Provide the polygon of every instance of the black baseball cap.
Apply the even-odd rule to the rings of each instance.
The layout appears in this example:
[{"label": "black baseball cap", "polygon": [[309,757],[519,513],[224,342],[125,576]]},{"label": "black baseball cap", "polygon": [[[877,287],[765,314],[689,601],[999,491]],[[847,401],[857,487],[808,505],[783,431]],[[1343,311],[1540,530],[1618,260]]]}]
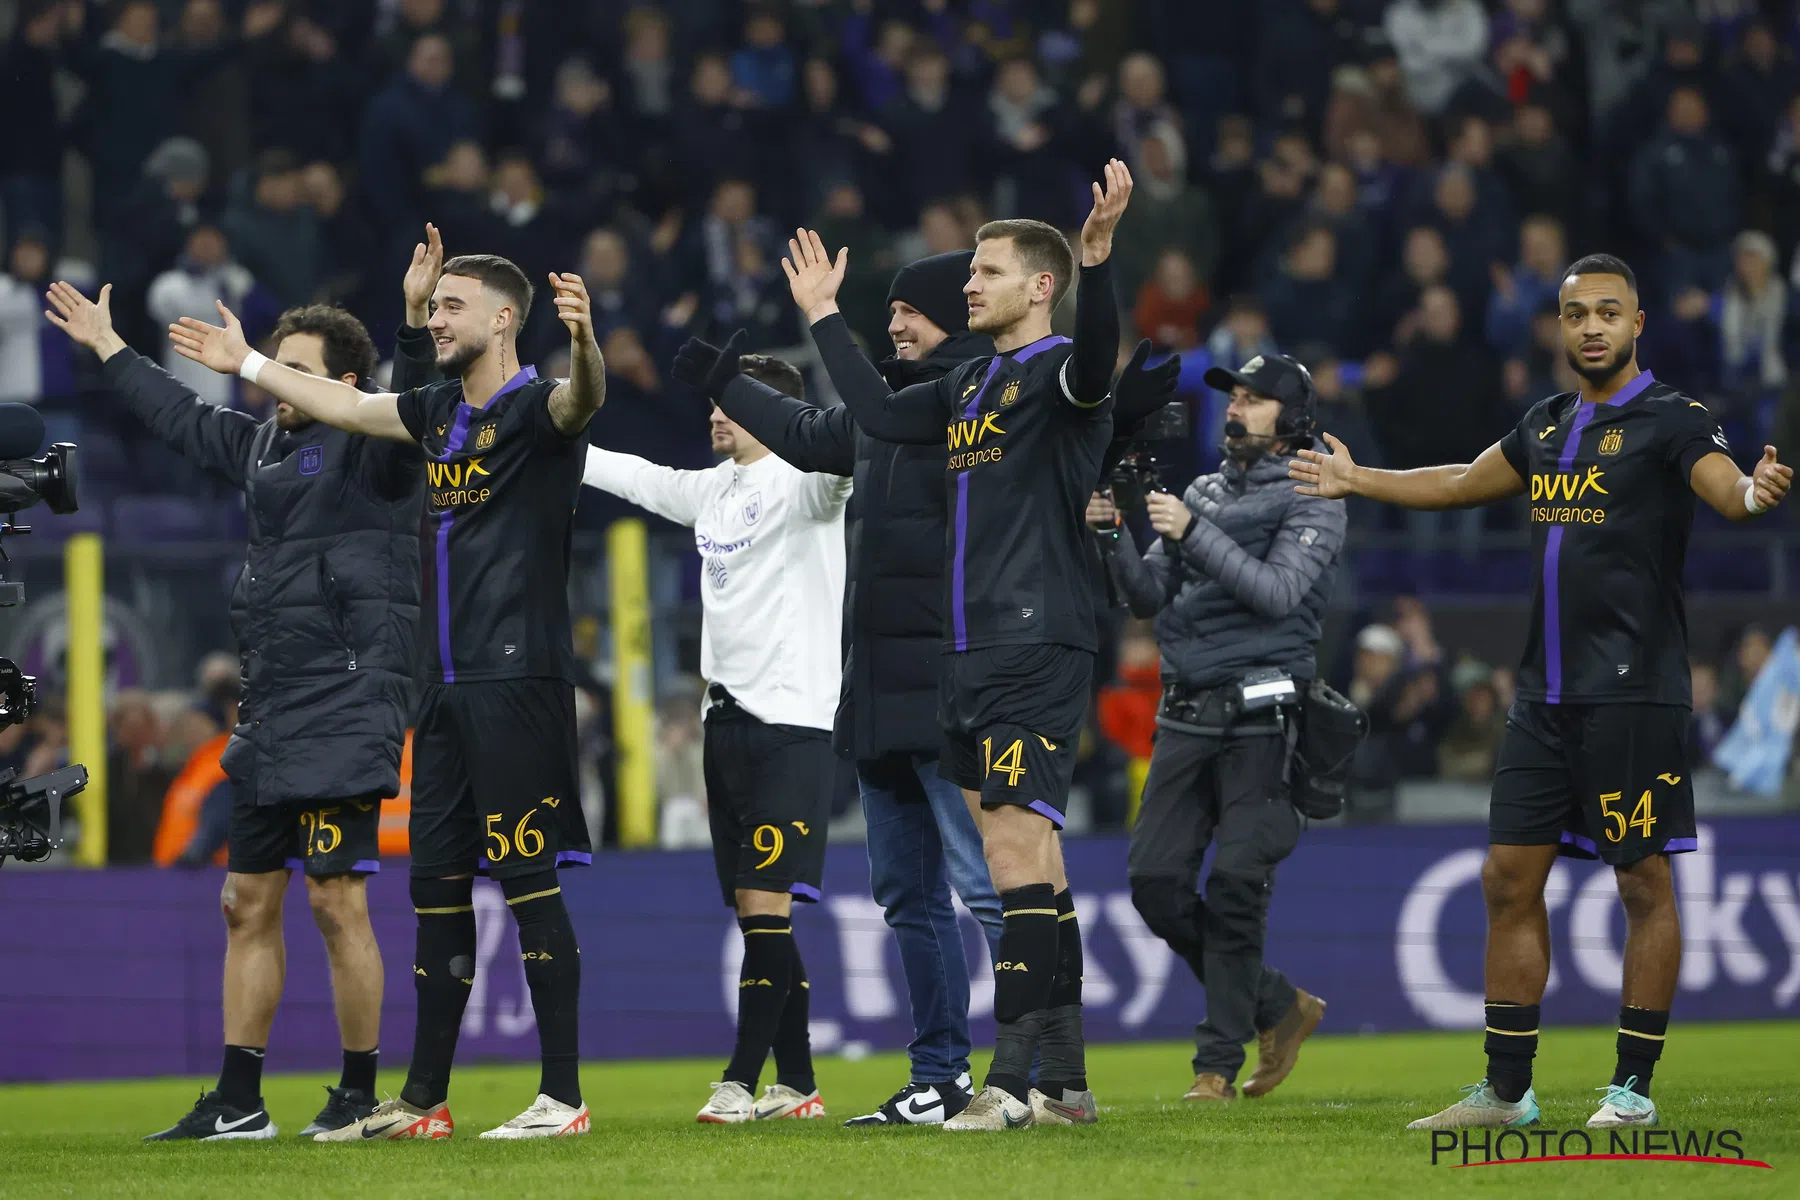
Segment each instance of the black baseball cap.
[{"label": "black baseball cap", "polygon": [[1241,385],[1257,395],[1278,400],[1288,407],[1308,407],[1314,391],[1310,372],[1296,360],[1286,355],[1256,355],[1236,371],[1216,365],[1205,372],[1203,379],[1205,385],[1228,394],[1234,386]]}]

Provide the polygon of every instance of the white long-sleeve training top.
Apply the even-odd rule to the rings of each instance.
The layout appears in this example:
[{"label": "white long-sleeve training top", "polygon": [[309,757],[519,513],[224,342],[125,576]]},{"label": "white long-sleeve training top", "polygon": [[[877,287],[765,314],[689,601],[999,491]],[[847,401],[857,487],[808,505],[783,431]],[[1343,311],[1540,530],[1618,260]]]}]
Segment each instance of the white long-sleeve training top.
[{"label": "white long-sleeve training top", "polygon": [[728,460],[706,470],[675,470],[638,457],[589,446],[583,481],[692,529],[703,560],[701,670],[707,681],[721,685],[753,716],[767,723],[831,730],[839,696],[842,665],[841,626],[845,574],[844,511],[853,484],[849,478],[800,471],[773,454],[742,467]]}]

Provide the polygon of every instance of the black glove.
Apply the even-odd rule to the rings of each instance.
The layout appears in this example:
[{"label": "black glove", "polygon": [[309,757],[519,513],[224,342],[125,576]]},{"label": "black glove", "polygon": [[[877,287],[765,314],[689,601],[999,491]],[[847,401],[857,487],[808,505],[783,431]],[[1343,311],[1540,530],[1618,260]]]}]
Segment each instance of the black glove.
[{"label": "black glove", "polygon": [[716,347],[697,338],[691,338],[684,343],[673,360],[671,372],[674,378],[692,387],[709,398],[717,400],[731,381],[741,373],[740,361],[748,332],[739,328],[722,347]]},{"label": "black glove", "polygon": [[1151,351],[1151,342],[1145,338],[1138,343],[1130,359],[1114,384],[1114,426],[1120,435],[1129,436],[1148,417],[1169,403],[1174,397],[1181,365],[1180,355],[1174,355],[1155,367],[1146,369],[1144,365]]}]

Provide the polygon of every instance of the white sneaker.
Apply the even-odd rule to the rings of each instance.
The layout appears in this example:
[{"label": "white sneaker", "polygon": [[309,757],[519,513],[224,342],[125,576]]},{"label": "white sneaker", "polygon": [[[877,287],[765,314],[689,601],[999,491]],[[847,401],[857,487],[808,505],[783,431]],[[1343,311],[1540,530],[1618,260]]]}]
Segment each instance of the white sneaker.
[{"label": "white sneaker", "polygon": [[1539,1123],[1540,1113],[1533,1089],[1528,1089],[1518,1102],[1509,1104],[1498,1098],[1488,1080],[1483,1079],[1479,1084],[1464,1086],[1464,1097],[1456,1103],[1431,1116],[1413,1121],[1405,1127],[1410,1130],[1435,1130],[1471,1127],[1490,1127],[1524,1126]]},{"label": "white sneaker", "polygon": [[755,1105],[751,1093],[740,1083],[733,1081],[712,1083],[713,1095],[697,1115],[697,1122],[726,1124],[747,1122],[753,1119]]},{"label": "white sneaker", "polygon": [[505,1140],[568,1137],[588,1134],[591,1129],[589,1110],[585,1103],[577,1109],[540,1092],[532,1105],[520,1115],[493,1129],[482,1132],[479,1136],[484,1139],[501,1139]]},{"label": "white sneaker", "polygon": [[767,1087],[763,1096],[754,1103],[752,1119],[759,1120],[792,1118],[797,1119],[822,1118],[827,1114],[818,1089],[803,1094],[790,1087],[778,1084]]},{"label": "white sneaker", "polygon": [[1605,1096],[1600,1108],[1586,1123],[1588,1128],[1601,1129],[1656,1126],[1660,1121],[1654,1101],[1631,1090],[1637,1078],[1632,1076],[1625,1085],[1612,1085],[1594,1090],[1604,1091]]},{"label": "white sneaker", "polygon": [[998,1087],[988,1086],[978,1092],[967,1108],[943,1124],[945,1131],[1003,1131],[1030,1127],[1033,1123],[1033,1107]]}]

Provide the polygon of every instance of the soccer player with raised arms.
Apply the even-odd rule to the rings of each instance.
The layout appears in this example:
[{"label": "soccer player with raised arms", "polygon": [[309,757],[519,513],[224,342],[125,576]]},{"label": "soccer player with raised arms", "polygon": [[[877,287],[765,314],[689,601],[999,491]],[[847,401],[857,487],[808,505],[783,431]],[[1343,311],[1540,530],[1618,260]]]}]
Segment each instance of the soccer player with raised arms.
[{"label": "soccer player with raised arms", "polygon": [[546,380],[518,361],[516,342],[533,297],[530,282],[513,263],[497,256],[471,255],[446,260],[432,294],[429,323],[444,380],[399,394],[369,394],[271,362],[247,346],[239,320],[220,304],[223,328],[185,317],[169,331],[178,352],[222,373],[240,373],[308,417],[340,429],[420,444],[428,473],[421,527],[421,688],[415,735],[411,893],[418,919],[414,977],[418,1000],[413,1056],[403,1091],[362,1120],[317,1137],[327,1141],[449,1137],[453,1127],[447,1101],[451,1064],[474,973],[473,874],[481,869],[500,883],[516,922],[543,1055],[539,1096],[520,1116],[481,1136],[512,1139],[583,1135],[590,1124],[578,1077],[579,951],[554,868],[592,861],[576,778],[574,659],[567,594],[572,518],[584,465],[586,425],[605,398],[604,362],[595,342],[586,287],[575,274],[551,274],[554,304],[571,337],[571,378]]},{"label": "soccer player with raised arms", "polygon": [[[1082,287],[1074,340],[1051,334],[1051,315],[1075,279],[1076,255],[1056,228],[1031,220],[998,220],[980,228],[966,293],[970,331],[992,335],[998,354],[973,359],[937,380],[892,391],[855,345],[835,301],[848,251],[832,259],[816,233],[800,230],[783,265],[834,383],[862,430],[885,441],[927,445],[947,437],[946,646],[940,677],[939,716],[946,734],[939,772],[962,788],[981,825],[984,851],[1004,911],[994,994],[999,1044],[984,1087],[946,1130],[1000,1130],[1097,1121],[1097,1107],[1087,1085],[1081,1019],[1082,943],[1058,839],[1087,706],[1098,637],[1085,510],[1113,429],[1110,384],[1120,336],[1109,266],[1113,232],[1128,202],[1133,180],[1122,161],[1107,163],[1081,236]],[[736,338],[722,350],[690,341],[678,359],[685,380],[729,380],[709,364],[737,353]],[[1029,1084],[1034,1053],[1041,1054],[1038,1088]]]},{"label": "soccer player with raised arms", "polygon": [[[1515,429],[1468,464],[1386,472],[1357,465],[1343,443],[1326,433],[1331,452],[1303,449],[1289,469],[1301,493],[1335,498],[1356,494],[1418,510],[1465,508],[1527,494],[1534,549],[1533,616],[1493,786],[1483,887],[1488,920],[1485,978],[1487,1075],[1462,1100],[1408,1128],[1528,1125],[1540,1118],[1530,1079],[1549,964],[1545,882],[1559,853],[1612,864],[1627,919],[1616,1069],[1589,1128],[1656,1125],[1659,1116],[1650,1095],[1651,1075],[1663,1049],[1681,956],[1679,915],[1669,855],[1698,848],[1685,739],[1691,700],[1682,576],[1696,495],[1730,520],[1747,520],[1782,502],[1793,476],[1769,445],[1748,476],[1732,460],[1725,435],[1706,407],[1640,369],[1635,350],[1645,322],[1632,269],[1612,255],[1591,255],[1569,266],[1559,290],[1564,353],[1585,386],[1535,404]],[[1446,379],[1445,400],[1453,406],[1458,380]]]}]

